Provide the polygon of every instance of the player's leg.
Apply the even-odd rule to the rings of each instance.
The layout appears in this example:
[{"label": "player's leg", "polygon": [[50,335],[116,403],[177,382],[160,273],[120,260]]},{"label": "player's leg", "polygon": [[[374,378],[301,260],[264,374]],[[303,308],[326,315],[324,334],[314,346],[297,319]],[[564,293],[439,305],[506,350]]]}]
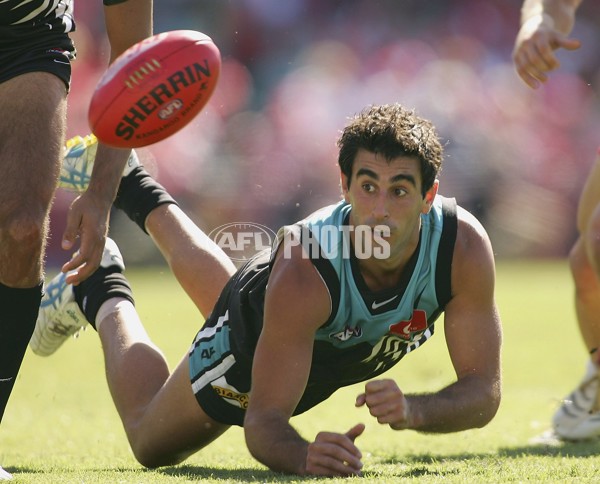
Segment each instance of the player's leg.
[{"label": "player's leg", "polygon": [[600,282],[590,262],[587,252],[587,245],[584,240],[585,235],[578,238],[569,255],[569,262],[575,288],[575,306],[578,324],[583,340],[588,352],[595,353],[600,345]]},{"label": "player's leg", "polygon": [[133,452],[139,462],[148,467],[154,467],[177,464],[221,435],[229,427],[213,420],[202,411],[192,391],[187,353],[173,373],[169,374],[166,361],[160,350],[153,344],[140,321],[136,311],[130,301],[122,299],[110,299],[99,309],[96,319],[104,353],[107,379],[114,402],[122,421]]},{"label": "player's leg", "polygon": [[26,348],[35,324],[42,291],[42,268],[43,254],[48,227],[48,216],[57,176],[65,129],[66,99],[66,86],[58,77],[47,73],[28,73],[8,80],[0,84],[0,124],[0,228],[0,305],[2,312],[0,319],[0,419],[4,411]]},{"label": "player's leg", "polygon": [[575,300],[580,330],[588,351],[592,352],[600,347],[600,273],[595,271],[593,261],[598,251],[599,242],[596,238],[598,222],[595,222],[594,216],[600,205],[600,155],[599,155],[586,181],[579,203],[577,217],[577,226],[580,236],[570,254],[570,264],[575,286]]},{"label": "player's leg", "polygon": [[99,332],[105,359],[106,375],[111,394],[135,456],[144,466],[153,467],[178,463],[222,434],[229,427],[210,418],[202,411],[193,393],[190,374],[186,355],[174,373],[170,375],[167,363],[161,351],[150,339],[135,310],[132,291],[124,274],[124,264],[118,247],[111,239],[107,239],[100,267],[95,273],[76,287],[66,284],[64,274],[59,274],[48,285],[32,341],[32,349],[37,353],[48,357],[70,336],[89,322]]},{"label": "player's leg", "polygon": [[569,261],[575,287],[575,303],[578,325],[585,345],[591,357],[587,364],[584,376],[579,384],[563,401],[553,418],[554,431],[560,437],[571,440],[577,440],[600,436],[600,381],[599,377],[600,337],[600,274],[595,271],[590,258],[598,249],[598,243],[593,235],[595,228],[595,219],[600,201],[600,155],[588,177],[579,201],[577,225],[580,235],[569,255]]},{"label": "player's leg", "polygon": [[[175,201],[162,186],[153,179],[139,164],[137,155],[133,152],[121,182],[115,202],[115,206],[121,209],[143,230],[151,235],[183,288],[205,316],[209,314],[221,290],[235,270],[235,266],[222,250],[178,207]],[[69,140],[66,154],[61,167],[59,186],[68,190],[81,191],[86,189],[88,185],[98,141],[92,135]]]},{"label": "player's leg", "polygon": [[217,299],[228,280],[235,271],[235,266],[220,247],[205,234],[176,204],[164,204],[151,211],[146,220],[146,228],[169,265],[181,285],[205,317],[209,315]]},{"label": "player's leg", "polygon": [[221,291],[235,270],[235,266],[218,245],[213,242],[180,208],[164,187],[155,180],[139,165],[121,180],[114,206],[120,209],[143,230],[150,234],[170,266],[177,279],[204,316],[209,315]]}]

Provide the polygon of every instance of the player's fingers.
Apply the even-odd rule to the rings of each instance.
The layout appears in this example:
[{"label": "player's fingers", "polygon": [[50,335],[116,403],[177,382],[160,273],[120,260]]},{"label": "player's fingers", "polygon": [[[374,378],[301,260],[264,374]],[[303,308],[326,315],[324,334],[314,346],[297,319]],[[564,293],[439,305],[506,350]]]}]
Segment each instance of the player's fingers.
[{"label": "player's fingers", "polygon": [[362,456],[359,450],[346,435],[327,432],[320,432],[314,442],[309,445],[306,463],[307,473],[315,475],[341,475],[345,476],[352,475],[359,475],[363,465],[361,460]]},{"label": "player's fingers", "polygon": [[523,53],[515,55],[514,63],[517,73],[522,80],[530,87],[534,89],[537,89],[541,83],[546,82],[547,78],[546,74],[538,69],[527,59]]},{"label": "player's fingers", "polygon": [[67,214],[67,218],[65,230],[64,230],[61,242],[61,246],[63,250],[72,250],[78,237],[81,225],[82,219],[79,212],[75,211],[71,208]]},{"label": "player's fingers", "polygon": [[66,282],[76,285],[91,276],[100,265],[103,248],[103,244],[99,239],[96,244],[89,242],[83,237],[80,249],[73,257],[73,258],[62,266],[62,271],[67,274]]},{"label": "player's fingers", "polygon": [[361,393],[356,397],[355,406],[358,407],[363,406],[366,402],[366,395],[365,393]]},{"label": "player's fingers", "polygon": [[556,47],[571,51],[579,49],[581,47],[581,43],[582,42],[577,39],[573,39],[564,37],[563,38],[557,39],[556,42]]},{"label": "player's fingers", "polygon": [[347,431],[345,435],[354,443],[355,439],[363,433],[365,429],[365,425],[361,423],[357,424],[348,431]]},{"label": "player's fingers", "polygon": [[385,379],[379,379],[370,381],[365,384],[365,393],[369,401],[373,395],[380,394],[384,392],[393,391],[400,391],[395,381],[386,377]]},{"label": "player's fingers", "polygon": [[525,56],[529,65],[539,71],[548,72],[557,69],[560,65],[555,54],[555,50],[552,46],[556,44],[545,42],[539,42],[534,44],[534,49],[524,52]]},{"label": "player's fingers", "polygon": [[320,455],[315,457],[311,462],[307,461],[307,472],[312,475],[325,476],[351,476],[353,475],[360,476],[363,465],[361,461],[356,461],[350,457],[348,460],[339,459],[331,456],[324,455]]},{"label": "player's fingers", "polygon": [[80,275],[80,271],[83,265],[79,263],[81,261],[78,259],[76,260],[72,260],[62,266],[61,271],[67,274],[66,279],[65,279],[68,284],[77,285],[83,280]]}]

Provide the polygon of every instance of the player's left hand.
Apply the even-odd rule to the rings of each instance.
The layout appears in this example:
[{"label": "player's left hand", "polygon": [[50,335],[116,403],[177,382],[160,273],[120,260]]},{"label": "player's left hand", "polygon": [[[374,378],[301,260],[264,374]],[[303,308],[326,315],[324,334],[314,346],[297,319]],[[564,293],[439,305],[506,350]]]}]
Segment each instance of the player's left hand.
[{"label": "player's left hand", "polygon": [[408,402],[403,393],[399,388],[394,380],[388,379],[369,381],[365,386],[365,392],[358,395],[355,404],[358,407],[365,405],[369,408],[370,414],[377,419],[380,424],[388,424],[393,430],[400,430],[409,428],[410,422],[409,423],[410,415]]},{"label": "player's left hand", "polygon": [[67,215],[67,223],[62,240],[62,249],[72,251],[78,238],[80,239],[79,249],[71,260],[63,265],[62,269],[67,275],[66,282],[77,285],[94,273],[100,264],[108,230],[108,220],[110,204],[107,208],[106,202],[89,189],[72,202]]}]

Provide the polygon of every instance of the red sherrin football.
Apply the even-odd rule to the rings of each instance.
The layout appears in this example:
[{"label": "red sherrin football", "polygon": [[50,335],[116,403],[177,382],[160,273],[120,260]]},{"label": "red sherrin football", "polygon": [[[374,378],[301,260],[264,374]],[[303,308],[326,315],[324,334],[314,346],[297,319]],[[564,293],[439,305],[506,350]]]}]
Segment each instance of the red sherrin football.
[{"label": "red sherrin football", "polygon": [[116,147],[133,148],[149,145],[162,140],[175,133],[192,120],[208,102],[216,86],[221,66],[220,52],[209,36],[199,32],[190,30],[176,30],[155,35],[132,46],[114,61],[99,81],[93,94],[88,113],[90,128],[100,141]]}]

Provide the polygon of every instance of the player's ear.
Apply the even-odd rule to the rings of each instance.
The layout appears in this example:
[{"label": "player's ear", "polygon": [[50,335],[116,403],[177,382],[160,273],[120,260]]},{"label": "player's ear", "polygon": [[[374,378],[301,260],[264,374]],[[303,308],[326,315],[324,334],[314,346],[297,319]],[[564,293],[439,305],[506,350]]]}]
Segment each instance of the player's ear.
[{"label": "player's ear", "polygon": [[423,201],[422,213],[427,214],[430,210],[436,195],[438,191],[439,185],[439,180],[436,179],[431,187],[425,194]]},{"label": "player's ear", "polygon": [[349,186],[349,180],[347,176],[342,172],[340,172],[340,184],[342,192],[342,195],[345,201],[349,203],[349,198],[348,194]]}]

